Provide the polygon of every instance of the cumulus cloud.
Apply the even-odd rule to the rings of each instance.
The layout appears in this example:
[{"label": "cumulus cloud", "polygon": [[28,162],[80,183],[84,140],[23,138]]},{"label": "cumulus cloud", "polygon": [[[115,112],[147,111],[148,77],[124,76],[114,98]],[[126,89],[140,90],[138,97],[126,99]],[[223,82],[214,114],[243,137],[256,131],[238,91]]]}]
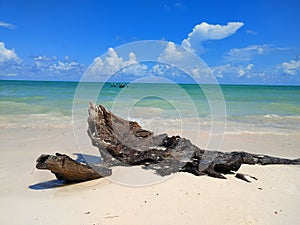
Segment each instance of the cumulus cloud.
[{"label": "cumulus cloud", "polygon": [[[166,47],[165,49],[158,58],[158,61],[168,64],[172,66],[173,66],[173,77],[177,76],[185,76],[184,73],[186,73],[197,79],[201,78],[201,81],[205,82],[208,81],[212,81],[212,72],[205,63],[198,58],[192,53],[185,48],[181,47],[183,46],[176,45],[172,42],[169,42]],[[176,65],[177,69],[174,68]],[[168,72],[170,72],[171,67]]]},{"label": "cumulus cloud", "polygon": [[118,72],[120,75],[120,73],[133,75],[142,76],[145,71],[147,70],[147,66],[143,64],[138,63],[138,62],[134,53],[130,52],[128,55],[128,60],[124,60],[121,56],[120,58],[117,53],[113,48],[109,48],[107,52],[105,57],[101,58],[99,57],[95,58],[93,63],[90,67],[86,75],[87,80],[88,79],[95,79],[93,78],[102,79],[107,79],[112,75]]},{"label": "cumulus cloud", "polygon": [[211,73],[211,70],[209,68],[205,67],[197,67],[190,69],[190,73],[192,76],[193,77],[199,79],[203,77],[210,77]]},{"label": "cumulus cloud", "polygon": [[3,27],[11,29],[15,29],[17,27],[13,24],[8,23],[1,21],[0,22],[0,27]]},{"label": "cumulus cloud", "polygon": [[284,62],[280,64],[277,66],[277,70],[278,70],[286,74],[291,75],[298,75],[300,71],[300,60],[291,60],[287,62]]},{"label": "cumulus cloud", "polygon": [[192,32],[189,33],[187,38],[182,41],[182,46],[188,49],[193,50],[198,50],[202,48],[201,43],[208,40],[218,40],[223,39],[232,35],[240,28],[244,25],[242,22],[229,22],[225,25],[212,25],[205,22],[201,22],[203,23],[197,25],[193,28]]},{"label": "cumulus cloud", "polygon": [[66,79],[64,80],[73,79],[78,79],[85,69],[85,66],[75,61],[60,59],[56,56],[48,57],[50,56],[41,55],[33,57],[29,57],[21,59],[16,54],[14,49],[6,49],[4,42],[0,42],[0,69],[1,73],[0,76],[5,77],[13,76],[17,78],[26,79]]},{"label": "cumulus cloud", "polygon": [[97,57],[95,58],[93,63],[89,69],[89,73],[93,75],[102,75],[102,74],[106,75],[108,74],[112,74],[118,71],[121,67],[121,65],[123,61],[123,59],[119,57],[113,48],[109,48],[106,54],[107,54],[103,61],[100,57]]},{"label": "cumulus cloud", "polygon": [[233,76],[237,78],[245,77],[249,78],[254,75],[258,75],[257,73],[253,73],[252,68],[253,70],[254,64],[242,65],[235,66],[230,64],[226,64],[226,65],[217,66],[212,68],[212,70],[214,73],[216,77],[222,78],[225,76]]},{"label": "cumulus cloud", "polygon": [[269,53],[271,50],[275,50],[275,48],[271,48],[270,46],[265,44],[266,45],[254,45],[248,46],[244,48],[238,48],[230,49],[229,52],[226,53],[224,57],[226,61],[248,61],[252,60],[255,56],[262,55]]},{"label": "cumulus cloud", "polygon": [[77,70],[80,65],[79,63],[72,61],[74,62],[65,62],[59,61],[57,62],[59,63],[55,64],[49,66],[49,70],[57,74],[61,73],[62,72],[67,72]]},{"label": "cumulus cloud", "polygon": [[[158,61],[169,65],[173,67],[174,69],[174,66],[178,67],[181,69],[185,70],[185,72],[191,74],[191,70],[195,68],[191,68],[191,66],[193,59],[193,55],[183,47],[179,46],[172,42],[168,42],[167,46],[158,58]],[[162,66],[157,67],[159,68],[153,68],[156,69],[159,73],[159,70],[161,70],[160,72],[168,70],[170,70],[170,67]],[[174,76],[178,76],[180,75],[174,74]],[[177,72],[175,73],[178,73],[178,69]]]},{"label": "cumulus cloud", "polygon": [[166,74],[167,71],[170,70],[171,66],[166,64],[157,64],[153,66],[152,69],[153,74],[156,75],[162,76],[162,75]]},{"label": "cumulus cloud", "polygon": [[15,53],[14,49],[8,49],[5,47],[5,43],[4,42],[0,42],[0,63],[9,62],[15,61],[15,62],[20,60],[16,53]]},{"label": "cumulus cloud", "polygon": [[129,64],[123,68],[121,70],[119,74],[120,76],[127,75],[141,76],[145,76],[148,72],[148,68],[145,64],[135,63],[131,63]]},{"label": "cumulus cloud", "polygon": [[[50,72],[50,67],[54,65],[57,58],[45,56],[44,55],[40,55],[40,56],[33,57],[33,62],[31,66],[32,68],[31,70],[41,74],[41,73],[45,73]],[[28,66],[30,66],[29,64]],[[51,72],[53,72],[52,70]]]},{"label": "cumulus cloud", "polygon": [[173,65],[165,64],[157,64],[152,67],[150,73],[148,74],[151,74],[155,76],[166,77],[170,77],[170,76],[174,78],[175,77],[180,77],[185,76],[184,73]]},{"label": "cumulus cloud", "polygon": [[177,47],[174,42],[168,42],[168,43],[165,49],[160,55],[158,58],[159,62],[160,61],[171,63],[175,63],[182,60],[187,57],[187,52],[183,49]]},{"label": "cumulus cloud", "polygon": [[26,61],[26,64],[23,65],[23,70],[18,73],[23,75],[25,71],[25,75],[29,75],[36,78],[38,75],[39,79],[42,77],[45,79],[56,79],[60,78],[65,79],[74,79],[80,77],[84,71],[85,70],[85,66],[73,60],[74,61],[67,61],[64,56],[64,58],[59,60],[57,56],[49,56],[41,55],[33,58],[33,61],[29,62],[30,61]]}]

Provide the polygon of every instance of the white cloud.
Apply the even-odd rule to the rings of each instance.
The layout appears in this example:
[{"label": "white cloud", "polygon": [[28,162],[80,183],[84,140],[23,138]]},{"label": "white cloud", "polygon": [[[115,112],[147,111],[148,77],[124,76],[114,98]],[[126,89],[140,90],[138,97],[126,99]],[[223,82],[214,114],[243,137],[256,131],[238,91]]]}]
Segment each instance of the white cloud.
[{"label": "white cloud", "polygon": [[[172,66],[173,66],[173,76],[181,76],[184,74],[182,71],[190,75],[194,78],[198,79],[201,78],[201,80],[205,79],[206,81],[212,79],[212,72],[204,62],[195,57],[195,55],[182,46],[176,45],[172,42],[168,42],[168,43],[165,49],[158,58],[158,61],[168,64]],[[179,68],[175,69],[174,68],[175,66]]]},{"label": "white cloud", "polygon": [[[192,70],[191,66],[193,59],[193,55],[183,47],[179,46],[172,42],[168,42],[168,43],[165,49],[160,55],[158,58],[158,61],[170,66],[168,68],[165,66],[160,65],[159,68],[153,68],[157,70],[160,68],[163,71],[159,71],[161,72],[172,69],[174,74],[171,76],[179,76],[179,70],[174,69],[175,66],[187,73],[192,74]],[[172,73],[173,72],[169,71],[170,72]]]},{"label": "white cloud", "polygon": [[172,66],[165,64],[157,64],[152,67],[152,73],[155,75],[157,75],[161,76],[165,74],[170,68]]},{"label": "white cloud", "polygon": [[144,76],[147,74],[148,67],[144,64],[136,63],[132,63],[130,64],[129,64],[123,68],[122,67],[120,75],[122,76],[127,75]]},{"label": "white cloud", "polygon": [[281,71],[286,74],[292,75],[296,75],[299,74],[300,70],[300,60],[291,60],[288,62],[284,62],[277,66],[277,70]]},{"label": "white cloud", "polygon": [[85,71],[85,66],[75,61],[58,60],[57,56],[48,57],[50,56],[41,55],[33,57],[31,56],[24,59],[24,60],[19,58],[13,49],[7,49],[4,43],[0,41],[0,69],[1,73],[0,76],[14,76],[23,79],[54,79],[55,75],[59,75],[59,78],[67,80],[70,79],[75,79],[79,77]]},{"label": "white cloud", "polygon": [[179,77],[183,76],[184,73],[173,65],[165,64],[159,64],[161,63],[154,65],[151,69],[150,74],[151,74],[155,76],[166,77],[172,76],[170,77]]},{"label": "white cloud", "polygon": [[123,62],[123,59],[119,57],[113,48],[109,48],[106,54],[107,54],[103,61],[100,57],[97,57],[95,58],[93,63],[90,68],[90,70],[89,72],[93,75],[103,75],[112,74],[116,72],[120,69]]},{"label": "white cloud", "polygon": [[120,73],[133,75],[142,76],[147,69],[147,66],[143,64],[138,63],[138,62],[134,53],[130,52],[128,55],[128,60],[124,60],[123,58],[118,56],[117,52],[112,48],[109,48],[104,58],[100,58],[100,57],[95,58],[93,63],[90,67],[88,71],[85,75],[87,79],[107,79],[112,75],[118,72]]},{"label": "white cloud", "polygon": [[49,57],[43,56],[37,56],[33,58],[35,59],[33,60],[38,61],[50,61],[54,59]]},{"label": "white cloud", "polygon": [[11,29],[15,29],[17,27],[13,24],[8,23],[1,21],[0,22],[0,27],[3,27]]},{"label": "white cloud", "polygon": [[[53,72],[55,66],[56,66],[54,57],[50,57],[42,55],[41,55],[33,58],[34,62],[33,60],[32,70],[36,71],[38,73],[44,73]],[[50,68],[51,66],[51,70]]]},{"label": "white cloud", "polygon": [[14,49],[11,50],[6,48],[4,42],[0,42],[0,63],[15,61],[16,62],[20,60],[16,53],[15,53]]},{"label": "white cloud", "polygon": [[49,70],[57,74],[61,73],[62,72],[66,72],[75,71],[73,70],[77,71],[80,66],[80,64],[76,62],[72,61],[73,62],[66,62],[58,61],[58,63],[56,64],[52,64],[54,65],[49,66]]},{"label": "white cloud", "polygon": [[254,64],[242,65],[235,66],[230,64],[226,64],[226,65],[217,66],[212,68],[212,70],[215,76],[221,78],[222,78],[225,76],[233,76],[238,78],[245,77],[249,78],[254,75],[258,75],[257,73],[253,73],[252,68],[253,70]]},{"label": "white cloud", "polygon": [[191,75],[196,78],[200,78],[200,69],[198,68],[194,68],[192,69],[191,70]]},{"label": "white cloud", "polygon": [[267,45],[252,45],[244,48],[236,48],[229,50],[229,52],[225,54],[224,58],[228,61],[248,61],[252,60],[255,56],[260,55],[266,54],[270,52],[271,50],[275,50],[274,49]]},{"label": "white cloud", "polygon": [[130,52],[129,55],[129,60],[128,61],[124,61],[124,66],[137,63],[137,60],[135,54],[132,52]]},{"label": "white cloud", "polygon": [[186,56],[187,55],[185,50],[181,49],[177,47],[176,47],[175,43],[169,41],[164,51],[158,58],[159,61],[167,62],[171,63],[175,63],[179,61],[184,59]]},{"label": "white cloud", "polygon": [[66,75],[71,75],[69,74],[75,75],[82,74],[83,72],[84,66],[75,61],[59,60],[57,62],[57,57],[55,56],[50,57],[42,55],[33,58],[33,64],[30,64],[26,65],[29,70],[36,74],[43,75],[49,75],[49,76],[53,75],[58,74],[61,76]]},{"label": "white cloud", "polygon": [[252,64],[248,64],[248,65],[244,67],[240,66],[237,71],[238,73],[238,77],[241,77],[247,75],[249,77],[251,76],[250,72],[251,72],[254,65]]},{"label": "white cloud", "polygon": [[244,25],[242,22],[229,22],[225,25],[212,25],[205,22],[201,22],[203,23],[196,25],[193,29],[191,33],[189,33],[187,38],[182,41],[182,46],[188,49],[193,50],[198,50],[202,48],[201,43],[208,40],[218,40],[223,39],[232,35],[240,28]]}]

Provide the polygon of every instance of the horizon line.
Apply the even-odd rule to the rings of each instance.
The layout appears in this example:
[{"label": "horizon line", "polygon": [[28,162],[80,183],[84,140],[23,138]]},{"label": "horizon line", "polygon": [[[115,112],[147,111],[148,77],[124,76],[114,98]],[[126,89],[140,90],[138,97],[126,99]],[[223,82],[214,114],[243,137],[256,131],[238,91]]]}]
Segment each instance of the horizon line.
[{"label": "horizon line", "polygon": [[216,83],[218,84],[210,83],[185,83],[177,82],[172,83],[148,82],[138,82],[118,81],[105,81],[107,82],[101,81],[90,81],[62,80],[43,80],[31,79],[33,80],[27,79],[1,79],[0,82],[4,81],[8,81],[10,82],[15,81],[34,82],[52,82],[79,83],[119,83],[132,84],[130,83],[139,84],[170,84],[189,85],[234,85],[239,86],[237,85],[244,86],[295,86],[299,87],[300,85],[300,84],[272,84],[252,83]]}]

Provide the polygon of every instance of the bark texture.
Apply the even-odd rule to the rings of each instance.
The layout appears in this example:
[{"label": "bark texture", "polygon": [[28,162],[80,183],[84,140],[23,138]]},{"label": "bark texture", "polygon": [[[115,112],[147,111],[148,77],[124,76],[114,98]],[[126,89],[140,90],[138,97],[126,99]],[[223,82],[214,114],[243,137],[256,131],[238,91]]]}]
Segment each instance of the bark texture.
[{"label": "bark texture", "polygon": [[90,180],[100,178],[111,175],[111,170],[107,168],[101,167],[90,166],[86,164],[77,162],[66,155],[58,153],[55,155],[48,155],[44,154],[39,157],[36,162],[36,169],[49,170],[55,175],[58,180],[64,180],[70,182],[78,182]]}]

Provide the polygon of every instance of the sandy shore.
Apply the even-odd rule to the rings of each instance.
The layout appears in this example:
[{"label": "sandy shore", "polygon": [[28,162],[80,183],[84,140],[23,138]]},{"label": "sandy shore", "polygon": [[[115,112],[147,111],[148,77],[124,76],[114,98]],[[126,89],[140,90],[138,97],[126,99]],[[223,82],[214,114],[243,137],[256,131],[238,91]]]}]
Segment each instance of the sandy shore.
[{"label": "sandy shore", "polygon": [[[157,184],[138,187],[118,184],[111,179],[101,179],[83,183],[55,188],[56,181],[46,182],[56,179],[49,171],[38,171],[34,169],[36,158],[43,153],[50,153],[61,152],[69,155],[80,152],[76,145],[71,127],[67,128],[51,128],[45,129],[37,128],[19,129],[13,128],[1,129],[0,134],[1,140],[0,147],[1,151],[0,168],[0,199],[1,209],[0,224],[44,224],[65,224],[79,225],[106,224],[138,224],[234,224],[298,224],[300,211],[300,166],[242,166],[240,171],[254,176],[259,179],[250,184],[237,179],[229,175],[227,180],[222,180],[206,177],[196,177],[190,174],[179,173]],[[300,157],[300,135],[226,134],[222,147],[225,151],[240,150],[293,158]],[[113,171],[120,176],[122,175],[122,168],[117,168]]]}]

